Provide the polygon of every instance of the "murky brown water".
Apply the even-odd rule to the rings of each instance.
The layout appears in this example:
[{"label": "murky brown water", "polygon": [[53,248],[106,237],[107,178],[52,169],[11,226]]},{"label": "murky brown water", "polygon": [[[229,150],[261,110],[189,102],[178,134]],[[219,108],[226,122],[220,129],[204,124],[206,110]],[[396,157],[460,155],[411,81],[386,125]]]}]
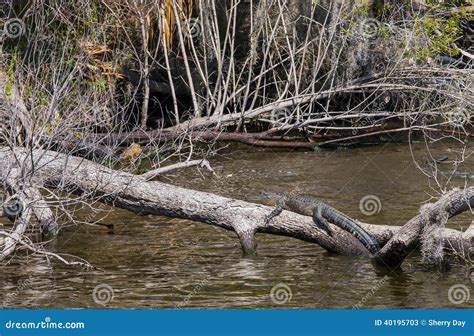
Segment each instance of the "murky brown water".
[{"label": "murky brown water", "polygon": [[[140,217],[117,209],[106,222],[119,224],[112,236],[102,227],[70,227],[63,230],[55,242],[47,246],[52,251],[77,255],[87,260],[101,270],[83,271],[37,257],[19,258],[2,267],[0,275],[0,302],[4,307],[73,308],[101,308],[93,299],[93,291],[100,284],[113,288],[113,298],[105,307],[134,308],[350,308],[359,303],[364,308],[416,308],[471,307],[474,301],[474,288],[464,267],[457,265],[447,272],[427,270],[420,262],[420,254],[411,255],[399,273],[385,273],[374,269],[369,260],[363,258],[332,255],[315,245],[284,237],[265,235],[258,235],[258,256],[251,259],[242,258],[238,241],[232,233],[200,223],[154,216]],[[416,214],[421,203],[436,193],[436,189],[414,166],[412,155],[423,165],[427,152],[421,143],[410,152],[408,145],[388,145],[368,148],[317,152],[273,151],[244,147],[233,147],[225,150],[211,160],[218,177],[191,169],[167,177],[164,181],[251,201],[260,190],[281,191],[296,187],[300,192],[319,196],[357,219],[374,223],[400,225]],[[450,303],[447,291],[455,284],[463,284],[471,290],[471,300],[458,305]],[[381,201],[381,212],[371,216],[362,215],[358,203],[366,195],[376,195]],[[448,155],[453,159],[457,155],[453,144],[438,144],[432,148],[435,155]],[[284,291],[291,291],[291,296],[276,297],[287,301],[283,304],[274,303],[269,295],[273,287],[280,284]],[[472,219],[472,214],[465,214],[450,222],[450,228],[465,228]],[[461,170],[472,173],[474,166],[473,158],[468,158]],[[455,186],[474,182],[456,178],[452,182]],[[442,166],[446,171],[451,167],[448,162]],[[98,299],[111,299],[106,295]]]}]

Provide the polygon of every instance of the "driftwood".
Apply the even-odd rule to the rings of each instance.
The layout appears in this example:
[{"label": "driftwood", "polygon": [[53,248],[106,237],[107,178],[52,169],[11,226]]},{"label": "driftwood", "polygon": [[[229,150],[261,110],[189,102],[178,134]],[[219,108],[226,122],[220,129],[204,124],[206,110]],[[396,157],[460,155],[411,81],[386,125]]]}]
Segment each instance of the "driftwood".
[{"label": "driftwood", "polygon": [[[35,150],[30,152],[23,148],[14,148],[15,156],[25,164],[26,175],[34,176],[34,181],[48,187],[65,188],[85,197],[97,199],[112,206],[123,208],[141,215],[152,214],[183,218],[198,221],[234,231],[239,237],[244,253],[251,254],[256,252],[256,233],[267,233],[292,237],[318,244],[330,252],[348,255],[370,255],[364,246],[351,235],[335,226],[330,225],[334,233],[332,237],[319,230],[313,223],[311,218],[286,211],[265,226],[265,218],[273,209],[267,206],[224,197],[209,193],[191,190],[156,181],[147,181],[143,177],[120,171],[116,171],[94,162],[52,151]],[[360,224],[382,245],[391,244],[408,230],[415,218],[404,227],[382,225]],[[467,230],[468,235],[456,230],[443,229],[436,232],[442,240],[456,252],[464,253],[472,247],[473,230]],[[13,230],[22,231],[31,216],[30,211],[25,211]],[[12,162],[14,153],[8,148],[2,148],[0,152],[0,162]],[[458,197],[451,205],[458,210],[452,211],[452,216],[466,209],[466,205],[462,203],[463,198]],[[3,166],[3,179],[8,176],[7,167]],[[465,190],[472,196],[472,187]],[[34,165],[27,163],[34,161]],[[12,252],[11,247],[7,252]],[[4,257],[9,253],[3,253]]]}]

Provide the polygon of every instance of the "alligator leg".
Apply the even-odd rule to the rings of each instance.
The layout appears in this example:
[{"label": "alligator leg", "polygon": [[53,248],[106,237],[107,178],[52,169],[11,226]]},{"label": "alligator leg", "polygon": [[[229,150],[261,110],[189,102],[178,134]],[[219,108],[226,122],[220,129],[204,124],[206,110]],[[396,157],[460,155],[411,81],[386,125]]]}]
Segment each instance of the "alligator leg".
[{"label": "alligator leg", "polygon": [[322,212],[320,207],[315,207],[313,210],[313,215],[312,217],[314,222],[318,228],[324,231],[330,236],[332,236],[332,232],[331,231],[328,223],[326,219],[322,216]]},{"label": "alligator leg", "polygon": [[268,225],[269,221],[280,214],[283,210],[282,206],[278,205],[277,206],[270,214],[265,217],[265,225]]}]

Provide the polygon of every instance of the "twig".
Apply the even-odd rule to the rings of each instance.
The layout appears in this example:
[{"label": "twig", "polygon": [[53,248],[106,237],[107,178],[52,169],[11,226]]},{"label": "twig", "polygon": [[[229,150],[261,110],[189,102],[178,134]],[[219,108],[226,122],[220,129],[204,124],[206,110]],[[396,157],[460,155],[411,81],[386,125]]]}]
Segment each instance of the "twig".
[{"label": "twig", "polygon": [[140,175],[140,177],[146,180],[150,180],[154,178],[159,175],[165,174],[178,169],[186,168],[199,165],[201,168],[205,168],[211,172],[215,172],[206,158],[201,160],[195,160],[178,163],[170,165],[165,167],[161,167],[150,171]]}]

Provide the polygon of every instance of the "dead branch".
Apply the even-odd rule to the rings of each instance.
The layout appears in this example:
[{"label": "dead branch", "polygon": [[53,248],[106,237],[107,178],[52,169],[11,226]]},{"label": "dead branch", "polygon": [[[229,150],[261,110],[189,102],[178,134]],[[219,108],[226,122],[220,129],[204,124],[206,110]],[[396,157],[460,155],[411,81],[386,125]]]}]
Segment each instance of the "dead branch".
[{"label": "dead branch", "polygon": [[[254,235],[258,232],[289,236],[318,244],[327,250],[336,253],[350,255],[358,254],[367,255],[366,249],[353,237],[335,226],[331,226],[335,234],[331,237],[319,230],[313,223],[311,218],[286,211],[265,226],[265,217],[274,209],[266,206],[228,198],[208,193],[181,188],[157,181],[146,182],[142,177],[121,171],[115,171],[99,164],[79,158],[52,151],[35,150],[31,154],[21,148],[15,148],[15,155],[21,158],[31,155],[35,163],[33,167],[26,167],[36,176],[40,176],[46,185],[52,187],[71,186],[76,193],[96,198],[103,203],[129,210],[140,215],[153,214],[189,219],[206,223],[236,232],[245,253],[255,253],[257,244]],[[444,228],[440,233],[440,239],[449,239],[455,250],[468,250],[473,237],[467,237],[461,232]],[[401,228],[381,225],[363,224],[364,228],[383,246]],[[10,149],[4,148],[0,150],[0,160],[5,161],[11,160],[14,155]],[[30,216],[29,211],[25,211],[22,217],[20,237],[23,234]],[[466,206],[459,206],[452,216],[466,210]],[[454,207],[460,197],[450,203]]]},{"label": "dead branch", "polygon": [[[474,206],[474,187],[469,187],[463,190],[456,189],[442,196],[436,203],[429,205],[425,205],[422,209],[420,214],[412,219],[397,232],[377,254],[376,262],[391,267],[395,267],[401,264],[411,251],[412,251],[419,245],[422,233],[426,226],[435,228],[444,226],[448,219],[470,209]],[[472,236],[467,241],[457,239],[452,240],[447,237],[447,245],[458,251],[468,251],[472,246]],[[460,242],[463,245],[459,246]]]},{"label": "dead branch", "polygon": [[59,227],[55,219],[52,211],[43,198],[39,190],[34,187],[20,183],[21,177],[18,169],[11,169],[2,178],[6,187],[10,190],[11,194],[16,194],[19,202],[16,206],[21,205],[21,207],[27,206],[31,208],[34,215],[40,224],[40,231],[43,236],[54,235],[58,232]]},{"label": "dead branch", "polygon": [[6,237],[3,242],[3,247],[0,253],[0,261],[4,260],[5,258],[14,253],[18,242],[22,239],[30,223],[32,213],[32,209],[28,206],[23,212],[20,218],[15,221],[14,226],[13,232]]},{"label": "dead branch", "polygon": [[154,178],[159,175],[171,172],[172,171],[184,168],[186,168],[199,165],[202,168],[206,168],[209,172],[214,172],[208,160],[202,159],[204,160],[195,160],[189,161],[173,164],[168,166],[155,169],[140,175],[140,176],[146,180],[150,180]]},{"label": "dead branch", "polygon": [[[19,244],[23,247],[32,252],[43,255],[47,257],[52,257],[57,259],[65,264],[69,266],[79,266],[89,268],[93,267],[86,261],[81,258],[73,257],[73,258],[82,260],[80,261],[68,261],[62,256],[58,254],[40,249],[33,244],[29,241],[27,241],[21,237],[20,238],[15,234],[11,234],[5,231],[0,230],[0,237],[6,237],[5,240],[12,240],[15,244]],[[4,258],[3,254],[0,256],[0,260],[3,260],[2,257]]]},{"label": "dead branch", "polygon": [[[3,68],[0,68],[0,105],[5,106],[12,113],[8,115],[11,117],[10,124],[14,129],[16,138],[19,143],[30,143],[33,139],[33,131],[32,133],[33,122],[26,106],[19,92],[17,85],[11,81],[6,72]],[[5,119],[3,122],[6,124]]]}]

